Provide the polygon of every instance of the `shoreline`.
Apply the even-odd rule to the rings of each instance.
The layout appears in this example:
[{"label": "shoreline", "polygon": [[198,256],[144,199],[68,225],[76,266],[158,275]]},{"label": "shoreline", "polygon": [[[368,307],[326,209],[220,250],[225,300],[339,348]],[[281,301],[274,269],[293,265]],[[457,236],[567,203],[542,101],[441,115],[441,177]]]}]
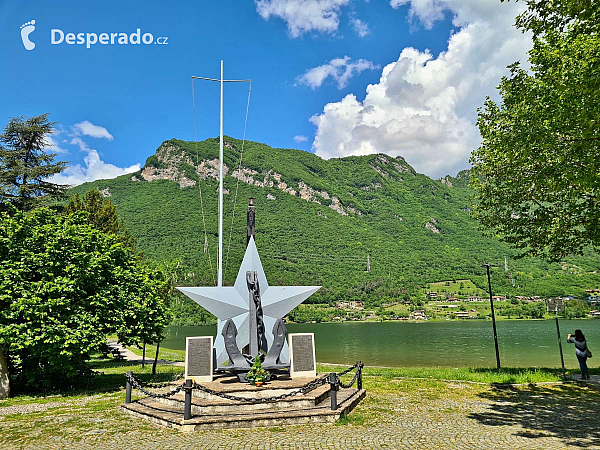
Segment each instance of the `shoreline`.
[{"label": "shoreline", "polygon": [[[417,319],[391,320],[361,320],[339,321],[322,321],[318,322],[314,321],[306,322],[292,322],[294,321],[285,322],[286,325],[321,324],[331,324],[370,323],[443,323],[452,322],[456,323],[473,322],[491,322],[491,318],[469,318],[441,319],[436,318],[427,320]],[[518,318],[496,317],[496,322],[513,321],[547,321],[554,320],[554,317],[542,318]],[[218,324],[214,323],[215,324],[170,324],[169,327],[184,327],[207,326],[215,326]],[[600,318],[587,316],[587,317],[570,318],[558,316],[558,320],[600,320]]]}]

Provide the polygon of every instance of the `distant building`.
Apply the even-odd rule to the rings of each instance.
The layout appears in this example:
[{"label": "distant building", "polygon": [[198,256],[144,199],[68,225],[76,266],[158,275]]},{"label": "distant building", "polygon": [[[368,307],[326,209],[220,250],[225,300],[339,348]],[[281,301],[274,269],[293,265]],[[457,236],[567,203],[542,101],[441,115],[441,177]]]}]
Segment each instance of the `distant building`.
[{"label": "distant building", "polygon": [[506,299],[506,297],[501,295],[495,295],[497,296],[492,296],[493,300],[496,301],[505,301]]},{"label": "distant building", "polygon": [[460,300],[456,297],[452,296],[447,299],[448,302],[457,302]]},{"label": "distant building", "polygon": [[338,309],[351,309],[362,310],[364,307],[364,302],[356,301],[341,301],[343,302],[338,302],[335,307]]},{"label": "distant building", "polygon": [[414,311],[410,314],[410,318],[414,320],[427,320],[427,318],[424,311],[420,310],[418,311]]},{"label": "distant building", "polygon": [[472,297],[468,297],[467,301],[472,302],[481,302],[485,300],[482,297],[478,296],[470,296]]},{"label": "distant building", "polygon": [[428,299],[434,299],[438,297],[438,293],[436,292],[428,292],[427,295]]},{"label": "distant building", "polygon": [[593,311],[590,311],[589,315],[592,317],[600,317],[600,311],[596,310],[591,310]]},{"label": "distant building", "polygon": [[588,289],[586,290],[585,291],[586,294],[600,293],[600,289]]},{"label": "distant building", "polygon": [[454,314],[456,318],[470,318],[470,312],[468,311],[455,311]]},{"label": "distant building", "polygon": [[515,299],[523,301],[526,301],[530,303],[533,302],[537,302],[542,300],[540,296],[515,296]]}]

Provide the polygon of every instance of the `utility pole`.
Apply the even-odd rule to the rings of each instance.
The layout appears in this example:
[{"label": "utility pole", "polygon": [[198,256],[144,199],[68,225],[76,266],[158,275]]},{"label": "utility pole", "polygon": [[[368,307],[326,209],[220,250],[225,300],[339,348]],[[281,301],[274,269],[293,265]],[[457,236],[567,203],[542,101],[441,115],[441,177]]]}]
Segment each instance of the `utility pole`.
[{"label": "utility pole", "polygon": [[498,342],[496,325],[495,320],[495,316],[493,299],[491,283],[490,270],[491,265],[488,263],[482,265],[482,267],[486,267],[488,283],[489,292],[490,300],[492,321],[493,327],[493,331],[496,355],[497,367],[498,372],[500,373],[501,367],[500,359]]},{"label": "utility pole", "polygon": [[249,197],[249,203],[247,211],[247,246],[251,237],[254,237],[255,233],[255,216],[254,197]]}]

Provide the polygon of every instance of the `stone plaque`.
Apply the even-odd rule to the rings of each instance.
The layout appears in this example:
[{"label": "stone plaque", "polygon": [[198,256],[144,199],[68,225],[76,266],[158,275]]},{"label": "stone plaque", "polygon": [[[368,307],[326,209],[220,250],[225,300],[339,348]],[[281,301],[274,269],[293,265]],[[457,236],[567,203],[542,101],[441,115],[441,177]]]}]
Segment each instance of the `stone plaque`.
[{"label": "stone plaque", "polygon": [[213,376],[213,336],[204,336],[202,337],[186,337],[186,344],[185,378],[193,380],[197,382],[212,382]]},{"label": "stone plaque", "polygon": [[547,299],[546,301],[547,311],[550,312],[564,312],[565,310],[564,300],[559,298],[555,299]]},{"label": "stone plaque", "polygon": [[290,369],[290,374],[292,378],[299,377],[316,377],[316,364],[314,340],[314,333],[298,333],[289,335],[290,360],[291,364]]}]

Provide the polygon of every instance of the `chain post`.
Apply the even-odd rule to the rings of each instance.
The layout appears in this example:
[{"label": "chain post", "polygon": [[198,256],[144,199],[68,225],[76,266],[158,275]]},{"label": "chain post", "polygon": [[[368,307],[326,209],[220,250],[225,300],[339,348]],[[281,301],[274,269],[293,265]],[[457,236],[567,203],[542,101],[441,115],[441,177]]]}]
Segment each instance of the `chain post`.
[{"label": "chain post", "polygon": [[128,371],[126,377],[126,396],[125,403],[127,404],[131,403],[132,387],[131,377],[133,376],[133,371]]},{"label": "chain post", "polygon": [[190,420],[191,418],[192,391],[192,380],[188,378],[185,382],[185,393],[184,416],[184,420]]},{"label": "chain post", "polygon": [[358,360],[357,365],[358,376],[357,381],[357,388],[359,391],[362,390],[362,369],[364,365],[363,364],[360,360],[359,362]]},{"label": "chain post", "polygon": [[331,405],[331,410],[336,410],[338,409],[337,398],[337,392],[338,388],[337,381],[338,380],[337,375],[335,372],[333,372],[329,374],[330,393]]}]

